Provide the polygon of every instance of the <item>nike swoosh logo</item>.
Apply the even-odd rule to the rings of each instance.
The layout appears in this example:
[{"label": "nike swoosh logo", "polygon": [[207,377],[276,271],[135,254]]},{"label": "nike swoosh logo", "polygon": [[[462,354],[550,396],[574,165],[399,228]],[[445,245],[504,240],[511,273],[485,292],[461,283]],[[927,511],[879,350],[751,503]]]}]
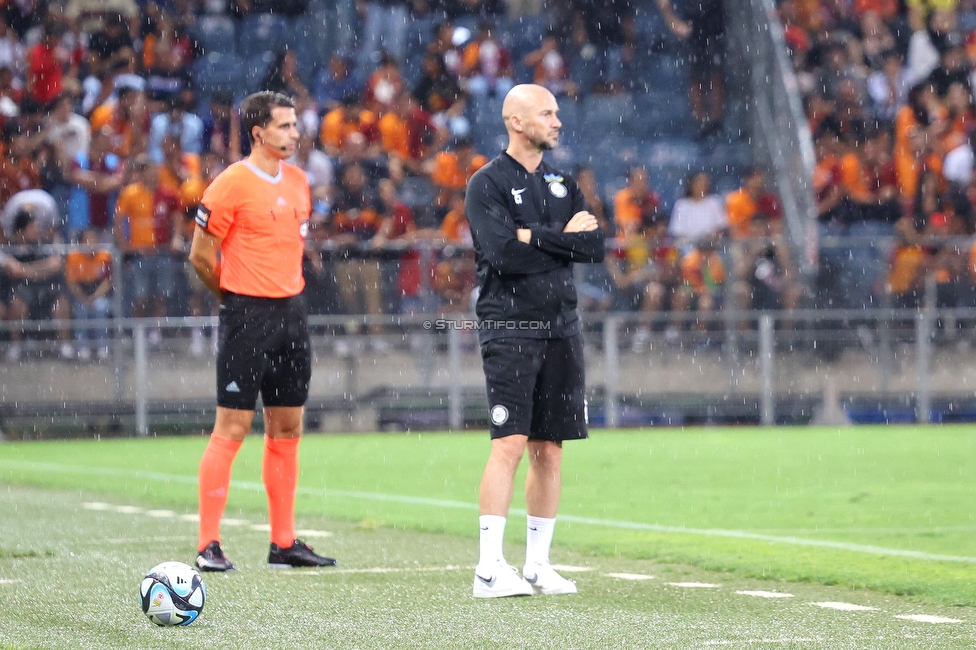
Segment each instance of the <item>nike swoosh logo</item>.
[{"label": "nike swoosh logo", "polygon": [[481,530],[486,531],[490,528],[487,527],[482,527]]},{"label": "nike swoosh logo", "polygon": [[529,527],[529,530],[534,531],[538,531],[538,528],[534,527]]},{"label": "nike swoosh logo", "polygon": [[529,583],[534,585],[537,581],[539,576],[535,575],[531,576],[531,577],[523,575],[523,578]]},{"label": "nike swoosh logo", "polygon": [[496,576],[492,576],[489,580],[475,573],[476,577],[486,585],[486,586],[491,587],[495,584],[496,580]]}]

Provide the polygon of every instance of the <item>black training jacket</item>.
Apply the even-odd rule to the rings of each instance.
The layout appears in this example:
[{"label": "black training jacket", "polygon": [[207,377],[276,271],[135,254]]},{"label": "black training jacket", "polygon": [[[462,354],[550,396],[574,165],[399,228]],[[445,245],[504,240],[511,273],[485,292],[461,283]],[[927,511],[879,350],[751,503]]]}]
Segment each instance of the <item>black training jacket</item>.
[{"label": "black training jacket", "polygon": [[[576,311],[577,298],[573,278],[572,262],[590,263],[603,261],[605,251],[605,235],[601,229],[583,233],[562,233],[563,229],[573,215],[586,209],[584,198],[576,182],[544,162],[532,174],[504,151],[472,176],[467,187],[465,208],[474,243],[480,292],[475,308],[481,324],[479,334],[481,342],[501,337],[564,338],[579,333],[579,320]],[[518,228],[532,229],[532,244],[520,243],[515,235]]]}]

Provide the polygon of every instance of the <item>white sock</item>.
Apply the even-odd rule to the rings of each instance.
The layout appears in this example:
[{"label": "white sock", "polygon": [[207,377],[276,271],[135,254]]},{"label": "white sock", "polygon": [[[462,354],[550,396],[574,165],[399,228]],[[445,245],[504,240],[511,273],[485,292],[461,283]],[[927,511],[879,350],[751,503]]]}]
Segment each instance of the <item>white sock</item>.
[{"label": "white sock", "polygon": [[549,555],[556,518],[535,517],[530,515],[527,518],[527,531],[526,564],[532,563],[549,564]]},{"label": "white sock", "polygon": [[480,554],[479,565],[488,565],[500,561],[504,561],[503,550],[503,540],[506,523],[506,517],[494,515],[481,515],[479,519],[480,529]]}]

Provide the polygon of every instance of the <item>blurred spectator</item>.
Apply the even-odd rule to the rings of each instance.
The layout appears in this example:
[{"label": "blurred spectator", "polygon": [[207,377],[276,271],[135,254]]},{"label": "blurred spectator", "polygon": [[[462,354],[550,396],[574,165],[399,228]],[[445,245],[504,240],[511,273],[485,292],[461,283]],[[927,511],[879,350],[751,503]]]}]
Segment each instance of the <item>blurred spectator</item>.
[{"label": "blurred spectator", "polygon": [[61,22],[49,21],[45,27],[43,40],[29,50],[27,57],[27,73],[25,101],[29,100],[29,105],[25,105],[25,112],[42,112],[48,110],[56,99],[61,95],[63,71],[69,60],[70,53],[60,46],[60,40],[66,31],[66,27]]},{"label": "blurred spectator", "polygon": [[314,140],[307,132],[303,132],[298,141],[296,150],[289,162],[300,167],[305,171],[309,181],[312,203],[312,221],[316,221],[316,216],[323,220],[330,212],[332,198],[334,193],[335,171],[331,158],[323,152],[315,148]]},{"label": "blurred spectator", "polygon": [[25,81],[26,63],[26,54],[24,46],[15,32],[11,30],[6,20],[0,14],[0,68],[7,68],[13,73],[13,81],[21,87]]},{"label": "blurred spectator", "polygon": [[723,0],[699,0],[683,4],[683,20],[675,13],[671,0],[657,0],[657,5],[670,29],[680,38],[689,42],[691,71],[689,83],[689,100],[693,116],[700,126],[698,137],[703,138],[721,129],[724,112],[725,83],[724,78],[725,36],[725,13]]},{"label": "blurred spectator", "polygon": [[803,288],[798,279],[798,274],[790,256],[789,248],[782,236],[781,224],[764,211],[758,211],[748,222],[748,238],[740,243],[737,256],[733,258],[735,307],[739,309],[775,310],[782,309],[791,310],[796,308],[803,293]]},{"label": "blurred spectator", "polygon": [[542,38],[541,47],[525,55],[523,63],[533,71],[533,83],[545,87],[557,97],[564,96],[575,98],[579,91],[577,84],[570,78],[568,65],[559,48],[559,42],[555,33],[549,32]]},{"label": "blurred spectator", "polygon": [[[107,319],[111,316],[112,266],[111,253],[106,249],[94,250],[73,250],[68,253],[65,264],[65,273],[68,291],[71,298],[72,317],[77,320]],[[108,329],[104,327],[89,328],[75,327],[76,352],[79,359],[86,360],[91,358],[92,350],[89,346],[90,339],[96,347],[98,359],[106,359],[110,351],[108,344]],[[91,247],[99,244],[99,233],[90,227],[81,232],[78,241],[82,246]]]},{"label": "blurred spectator", "polygon": [[436,127],[429,114],[421,109],[411,94],[403,91],[394,101],[392,110],[388,111],[379,121],[378,126],[383,147],[387,154],[400,160],[410,174],[418,174],[422,172],[422,165],[434,151],[441,149],[449,137],[449,129]]},{"label": "blurred spectator", "polygon": [[[649,210],[636,219],[625,219],[619,223],[613,254],[608,254],[605,263],[618,296],[618,305],[627,311],[637,311],[649,315],[655,314],[668,307],[672,301],[678,278],[678,253],[667,238],[667,221],[662,212]],[[640,322],[632,343],[634,352],[643,351],[651,340],[650,323]],[[666,336],[669,340],[673,340],[677,333],[673,326],[668,326]]]},{"label": "blurred spectator", "polygon": [[692,174],[687,183],[686,195],[675,202],[669,225],[669,233],[675,240],[680,249],[685,249],[707,239],[715,241],[724,236],[729,226],[725,206],[721,197],[711,193],[711,179],[707,172],[702,171]]},{"label": "blurred spectator", "polygon": [[[179,203],[182,215],[181,224],[173,243],[174,250],[185,252],[192,240],[195,227],[195,218],[205,190],[224,168],[221,157],[211,151],[201,156],[199,176],[192,176],[183,182],[179,189]],[[182,264],[189,292],[187,305],[190,317],[216,316],[218,305],[213,295],[200,279],[188,260],[184,259]],[[196,326],[191,329],[190,353],[196,357],[202,356],[206,349],[204,328]],[[212,350],[216,350],[217,333],[215,328],[211,328],[210,344]],[[179,257],[175,262],[179,269]]]},{"label": "blurred spectator", "polygon": [[123,186],[123,166],[120,158],[111,151],[111,133],[107,126],[93,133],[89,152],[79,152],[71,162],[69,179],[74,185],[68,204],[67,230],[70,238],[87,229],[93,229],[98,235],[99,241],[106,242],[112,239],[114,205],[115,195]]},{"label": "blurred spectator", "polygon": [[310,94],[307,88],[298,76],[298,61],[293,50],[289,49],[284,49],[277,52],[260,85],[261,90],[268,90],[281,93],[299,100],[308,100]]},{"label": "blurred spectator", "polygon": [[413,94],[420,103],[422,108],[433,115],[445,113],[457,102],[461,95],[461,90],[455,79],[448,72],[441,57],[434,53],[429,52],[423,56],[421,78],[413,90]]},{"label": "blurred spectator", "polygon": [[[167,313],[167,302],[175,290],[175,273],[173,251],[174,240],[182,225],[179,200],[176,194],[160,186],[159,167],[143,155],[132,162],[135,181],[122,190],[117,201],[115,223],[115,242],[123,256],[133,317],[165,317]],[[155,346],[161,342],[162,336],[160,330],[154,327],[149,330],[149,342]]]},{"label": "blurred spectator", "polygon": [[[595,311],[604,312],[610,310],[613,305],[613,284],[606,264],[598,263],[594,264],[579,264],[581,280],[577,284],[580,311]],[[582,166],[574,174],[589,210],[596,218],[599,226],[609,237],[615,234],[606,216],[603,200],[599,192],[598,183],[592,169]]]},{"label": "blurred spectator", "polygon": [[479,23],[477,35],[465,47],[462,60],[461,76],[469,93],[476,97],[487,95],[501,97],[505,97],[514,84],[514,72],[509,54],[494,35],[494,25],[490,22],[484,20]]},{"label": "blurred spectator", "polygon": [[96,131],[107,125],[112,131],[112,151],[123,158],[146,152],[150,121],[147,109],[144,92],[129,86],[123,86],[116,89],[115,98],[110,98],[94,110],[90,118],[91,130]]},{"label": "blurred spectator", "polygon": [[427,53],[434,55],[439,61],[444,72],[453,80],[457,80],[460,74],[463,59],[460,39],[455,38],[468,30],[465,28],[462,33],[458,31],[450,20],[444,20],[434,26],[434,38],[427,46]]},{"label": "blurred spectator", "polygon": [[903,66],[903,60],[901,54],[895,50],[889,50],[883,53],[881,69],[875,71],[869,76],[867,88],[871,101],[871,114],[880,121],[888,123],[893,123],[899,109],[906,104],[910,85],[907,74]]},{"label": "blurred spectator", "polygon": [[123,62],[133,59],[135,55],[134,43],[129,32],[129,27],[125,17],[120,13],[110,13],[105,17],[103,29],[91,35],[88,49],[92,56],[91,62],[93,74],[110,69],[118,62]]},{"label": "blurred spectator", "polygon": [[[583,92],[620,92],[626,88],[626,76],[635,60],[636,31],[635,20],[635,8],[629,0],[579,0],[576,5],[579,18],[585,29],[589,43],[595,47],[592,60],[587,63],[593,67],[592,75],[597,79],[591,88],[582,88]],[[690,4],[697,5],[705,0]],[[712,89],[713,94],[718,90]]]},{"label": "blurred spectator", "polygon": [[942,55],[952,46],[961,44],[962,39],[957,30],[955,12],[950,9],[937,9],[926,17],[925,12],[914,10],[909,12],[909,23],[913,33],[910,40],[907,61],[909,83],[914,85],[923,81],[939,66]]},{"label": "blurred spectator", "polygon": [[358,95],[361,89],[359,82],[352,73],[353,62],[350,56],[340,53],[336,53],[331,56],[327,66],[319,71],[316,81],[314,95],[320,107],[327,112],[332,111],[340,107],[345,98]]},{"label": "blurred spectator", "polygon": [[7,2],[2,8],[4,18],[22,41],[32,29],[37,28],[42,22],[47,12],[47,3],[37,0],[19,0],[15,2]]},{"label": "blurred spectator", "polygon": [[[380,315],[382,310],[380,261],[372,250],[372,242],[379,230],[380,204],[374,190],[368,183],[367,176],[361,164],[355,163],[347,166],[342,172],[336,200],[333,206],[332,230],[335,243],[342,248],[340,260],[336,265],[336,277],[347,313]],[[382,333],[383,327],[371,324],[369,331],[374,335]],[[386,343],[377,338],[377,346],[383,347]]]},{"label": "blurred spectator", "polygon": [[87,154],[90,145],[91,133],[89,122],[84,117],[73,112],[73,105],[71,96],[66,94],[57,99],[52,110],[47,119],[44,131],[44,138],[50,145],[55,145],[65,160],[70,161],[74,160],[82,153]]},{"label": "blurred spectator", "polygon": [[349,135],[353,133],[360,133],[370,147],[374,147],[378,151],[380,147],[380,136],[377,122],[378,118],[376,114],[360,106],[358,99],[352,95],[343,99],[342,106],[327,113],[322,121],[320,136],[320,142],[325,152],[334,158],[341,155],[344,144]]},{"label": "blurred spectator", "polygon": [[61,225],[60,215],[56,201],[49,193],[41,189],[26,189],[16,193],[4,204],[0,218],[3,222],[4,231],[9,233],[18,213],[24,212],[29,214],[32,220],[36,222],[40,232],[47,243],[52,243]]},{"label": "blurred spectator", "polygon": [[379,64],[369,77],[366,83],[363,102],[366,108],[381,116],[391,109],[395,100],[403,89],[404,85],[397,60],[389,54],[384,52],[380,59]]},{"label": "blurred spectator", "polygon": [[781,208],[778,198],[766,189],[766,172],[760,167],[754,166],[747,169],[743,176],[743,184],[741,188],[729,194],[726,198],[726,209],[730,232],[733,239],[745,239],[751,236],[753,229],[750,221],[758,215],[764,217],[771,221],[775,221],[781,219]]},{"label": "blurred spectator", "polygon": [[148,145],[148,153],[155,162],[159,163],[163,161],[162,141],[168,137],[174,137],[179,140],[182,150],[190,154],[199,155],[203,150],[203,140],[204,124],[202,118],[191,112],[193,99],[192,90],[184,90],[179,94],[169,99],[165,110],[153,116],[151,122]]},{"label": "blurred spectator", "polygon": [[192,89],[192,78],[190,72],[190,65],[192,61],[192,42],[186,35],[176,31],[174,24],[164,20],[159,26],[159,32],[148,35],[143,41],[143,66],[146,76],[146,97],[152,103],[159,102],[161,106],[153,110],[165,110],[166,105]]},{"label": "blurred spectator", "polygon": [[631,232],[639,231],[641,223],[656,223],[661,217],[661,203],[660,196],[649,188],[646,168],[642,166],[635,166],[628,175],[628,184],[614,195],[614,217],[617,229],[622,230],[626,224],[631,226]]},{"label": "blurred spectator", "polygon": [[[693,309],[703,316],[707,316],[718,310],[721,305],[725,280],[725,267],[720,255],[711,241],[704,240],[698,246],[683,255],[680,262],[681,276],[681,283],[676,291],[673,303],[673,309],[676,314],[683,314]],[[698,330],[705,331],[711,322],[706,318],[696,320]]]},{"label": "blurred spectator", "polygon": [[[226,91],[217,91],[211,97],[209,112],[203,118],[203,124],[202,143],[204,152],[213,152],[225,161],[232,162],[238,160],[243,157],[241,131],[238,112],[234,108],[233,95]],[[247,138],[243,138],[244,143],[248,143]]]},{"label": "blurred spectator", "polygon": [[379,182],[380,214],[380,224],[374,243],[378,246],[383,246],[388,243],[408,245],[407,249],[387,252],[387,258],[391,264],[383,263],[390,268],[389,276],[393,279],[397,295],[396,313],[415,314],[423,312],[421,254],[413,244],[423,239],[429,239],[433,236],[429,230],[417,228],[412,211],[398,196],[396,186],[390,179],[384,179]]},{"label": "blurred spectator", "polygon": [[471,310],[471,292],[475,284],[475,267],[473,251],[466,249],[446,247],[443,252],[441,260],[436,263],[432,285],[438,300],[438,313],[443,314],[468,314]]},{"label": "blurred spectator", "polygon": [[[3,266],[12,281],[12,297],[7,308],[7,320],[14,321],[46,319],[68,320],[71,316],[70,303],[65,293],[63,268],[64,260],[60,254],[45,251],[43,245],[54,243],[54,231],[50,224],[43,228],[28,205],[16,209],[8,230],[12,246],[8,249],[10,258]],[[15,329],[10,331],[11,343],[7,351],[7,360],[13,362],[19,360],[22,350],[23,331]],[[60,349],[61,358],[69,359],[74,357],[70,328],[64,327],[59,330]]]},{"label": "blurred spectator", "polygon": [[358,68],[364,71],[371,71],[380,60],[383,52],[389,53],[397,60],[404,60],[407,33],[409,22],[409,2],[405,0],[368,0],[365,4],[365,20],[363,30],[363,40],[359,54]]},{"label": "blurred spectator", "polygon": [[469,225],[466,216],[464,206],[464,191],[456,191],[451,194],[448,203],[449,209],[442,222],[439,231],[440,237],[452,244],[467,246],[472,246],[473,242]]},{"label": "blurred spectator", "polygon": [[488,162],[487,157],[476,152],[472,138],[466,137],[455,140],[453,150],[439,152],[431,159],[425,167],[430,176],[432,182],[439,192],[436,202],[437,207],[446,207],[452,192],[463,190],[471,176]]},{"label": "blurred spectator", "polygon": [[9,122],[4,125],[3,138],[6,146],[0,148],[3,153],[0,159],[0,202],[6,202],[17,192],[40,187],[39,166],[33,156],[34,148],[27,132],[20,122]]},{"label": "blurred spectator", "polygon": [[178,196],[181,189],[187,181],[201,179],[201,159],[199,155],[183,151],[179,137],[170,135],[166,137],[162,142],[161,148],[162,152],[162,162],[158,168],[158,183],[164,192]]},{"label": "blurred spectator", "polygon": [[908,216],[901,219],[896,225],[896,242],[890,256],[886,285],[886,290],[892,298],[892,308],[916,308],[920,306],[924,290],[924,270],[927,256],[919,242],[920,236],[913,224],[913,218]]}]

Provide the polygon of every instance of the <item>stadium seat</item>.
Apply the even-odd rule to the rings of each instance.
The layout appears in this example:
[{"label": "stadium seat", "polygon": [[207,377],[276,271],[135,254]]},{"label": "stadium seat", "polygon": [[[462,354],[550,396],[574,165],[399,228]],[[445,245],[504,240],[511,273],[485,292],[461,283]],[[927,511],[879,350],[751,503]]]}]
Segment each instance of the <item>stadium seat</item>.
[{"label": "stadium seat", "polygon": [[690,166],[702,164],[702,152],[698,144],[687,140],[658,140],[645,143],[642,152],[642,158],[647,165],[662,166],[666,165],[679,166],[686,165]]},{"label": "stadium seat", "polygon": [[514,62],[518,62],[527,54],[539,48],[543,37],[549,27],[548,17],[540,15],[535,16],[523,15],[509,21],[507,29],[499,29],[503,46],[508,49]]},{"label": "stadium seat", "polygon": [[634,136],[636,115],[632,96],[627,93],[615,95],[591,95],[584,98],[583,103],[582,128],[586,134],[597,134],[627,136]]},{"label": "stadium seat", "polygon": [[292,36],[289,21],[283,17],[275,14],[265,13],[247,15],[241,20],[238,36],[238,53],[243,57],[247,58],[265,51],[273,51],[282,49],[292,45]]},{"label": "stadium seat", "polygon": [[215,52],[205,55],[195,62],[192,69],[192,76],[195,88],[202,97],[208,97],[213,93],[219,90],[225,90],[234,94],[235,98],[241,98],[246,95],[245,80],[245,64],[241,58],[233,54]]},{"label": "stadium seat", "polygon": [[189,32],[202,50],[204,54],[217,53],[235,53],[237,41],[235,33],[235,25],[232,19],[226,16],[218,15],[205,15],[199,17],[193,22]]},{"label": "stadium seat", "polygon": [[298,60],[300,77],[308,85],[312,83],[318,70],[326,67],[334,51],[335,38],[333,29],[336,24],[334,15],[327,13],[316,13],[298,17],[292,22],[291,33],[291,42]]},{"label": "stadium seat", "polygon": [[477,151],[491,157],[506,146],[506,131],[501,118],[503,98],[484,97],[480,98],[472,97],[469,106],[469,113],[475,145]]},{"label": "stadium seat", "polygon": [[634,140],[628,137],[609,135],[602,135],[598,133],[586,133],[587,138],[579,150],[578,162],[592,169],[600,185],[604,186],[622,178],[626,178],[631,166],[639,160],[639,153]]},{"label": "stadium seat", "polygon": [[583,140],[582,125],[580,116],[581,110],[579,102],[564,97],[559,100],[559,111],[558,116],[562,124],[560,142],[564,144],[578,144]]},{"label": "stadium seat", "polygon": [[270,67],[275,60],[276,54],[270,51],[266,51],[248,57],[245,63],[245,74],[244,72],[245,85],[248,93],[257,92],[264,89],[260,87],[261,83],[267,74]]}]

